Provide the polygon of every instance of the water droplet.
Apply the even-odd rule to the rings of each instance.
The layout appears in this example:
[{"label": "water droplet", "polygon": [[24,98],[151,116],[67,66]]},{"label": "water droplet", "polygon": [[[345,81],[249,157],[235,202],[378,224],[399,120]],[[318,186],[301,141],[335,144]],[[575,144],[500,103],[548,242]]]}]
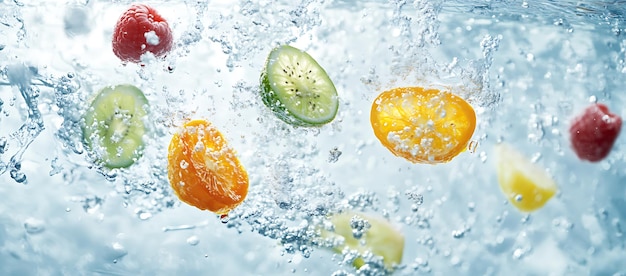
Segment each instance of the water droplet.
[{"label": "water droplet", "polygon": [[89,213],[93,213],[98,209],[100,208],[104,201],[103,199],[97,196],[92,196],[94,197],[88,197],[82,200],[83,204],[83,208],[85,212]]},{"label": "water droplet", "polygon": [[63,166],[58,163],[58,157],[56,157],[51,160],[51,169],[49,173],[49,176],[53,176],[62,172]]},{"label": "water droplet", "polygon": [[220,221],[225,224],[229,222],[229,218],[228,214],[223,214],[221,215],[220,216]]},{"label": "water droplet", "polygon": [[475,153],[476,150],[478,146],[478,142],[474,140],[472,140],[468,145],[468,149],[469,153]]},{"label": "water droplet", "polygon": [[199,244],[199,238],[195,235],[191,236],[185,241],[190,245],[193,246],[195,246]]},{"label": "water droplet", "polygon": [[0,137],[0,154],[6,153],[5,152],[7,149],[7,141],[6,137]]},{"label": "water droplet", "polygon": [[458,239],[463,238],[466,232],[465,230],[456,230],[452,232],[452,236],[456,239]]},{"label": "water droplet", "polygon": [[522,195],[518,194],[515,196],[515,201],[520,202],[521,202],[523,198]]},{"label": "water droplet", "polygon": [[476,207],[474,202],[469,202],[468,205],[468,210],[472,212],[475,210],[475,206]]},{"label": "water droplet", "polygon": [[37,219],[31,218],[29,218],[25,220],[24,225],[25,229],[28,234],[37,234],[43,232],[45,229],[45,225],[44,221]]},{"label": "water droplet", "polygon": [[137,212],[136,210],[136,215],[142,220],[146,220],[152,217],[152,214],[149,212],[142,210],[138,210]]},{"label": "water droplet", "polygon": [[521,259],[526,254],[525,250],[522,249],[522,248],[518,248],[514,250],[513,254],[513,258],[516,259]]},{"label": "water droplet", "polygon": [[113,169],[104,173],[105,179],[110,182],[115,182],[115,180],[117,176],[117,169]]},{"label": "water droplet", "polygon": [[180,164],[180,168],[184,170],[188,168],[189,164],[187,161],[183,160],[181,160]]},{"label": "water droplet", "polygon": [[479,156],[482,163],[485,163],[487,160],[487,156],[486,152],[482,151],[483,152],[480,152]]},{"label": "water droplet", "polygon": [[337,162],[339,157],[340,157],[342,153],[339,149],[338,151],[338,147],[334,147],[331,151],[330,149],[328,161],[329,163],[333,163]]},{"label": "water droplet", "polygon": [[[10,176],[18,183],[20,183],[27,184],[26,179],[26,175],[21,171],[17,169],[12,169],[10,172]],[[16,166],[17,168],[17,165]]]},{"label": "water droplet", "polygon": [[597,103],[597,97],[594,95],[593,95],[589,97],[588,101],[591,103]]},{"label": "water droplet", "polygon": [[107,258],[112,259],[114,263],[116,263],[121,259],[128,254],[128,252],[123,245],[118,242],[115,242],[111,244],[110,251],[107,252]]},{"label": "water droplet", "polygon": [[541,152],[537,152],[532,156],[530,161],[533,163],[537,163],[540,160],[542,156]]}]

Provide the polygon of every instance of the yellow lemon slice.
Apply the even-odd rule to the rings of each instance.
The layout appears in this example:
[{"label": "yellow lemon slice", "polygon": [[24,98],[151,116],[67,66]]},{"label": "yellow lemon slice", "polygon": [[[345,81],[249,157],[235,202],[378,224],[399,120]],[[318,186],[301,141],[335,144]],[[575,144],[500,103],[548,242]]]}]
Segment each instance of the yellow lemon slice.
[{"label": "yellow lemon slice", "polygon": [[509,146],[504,144],[500,144],[495,147],[498,180],[501,190],[514,207],[524,212],[532,212],[544,206],[549,199],[553,197],[557,190],[557,186],[551,177],[547,174],[545,170],[533,163],[516,150]]}]

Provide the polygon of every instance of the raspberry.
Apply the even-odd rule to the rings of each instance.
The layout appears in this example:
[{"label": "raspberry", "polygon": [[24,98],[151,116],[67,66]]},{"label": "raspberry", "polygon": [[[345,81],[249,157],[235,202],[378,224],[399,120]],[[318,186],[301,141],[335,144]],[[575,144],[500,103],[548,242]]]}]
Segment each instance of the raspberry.
[{"label": "raspberry", "polygon": [[603,104],[595,104],[586,108],[583,113],[576,117],[573,121],[570,128],[570,135],[572,147],[574,151],[580,159],[592,162],[598,162],[605,158],[610,152],[621,130],[622,120],[619,116],[609,111],[607,106]]},{"label": "raspberry", "polygon": [[148,52],[152,53],[154,56],[159,57],[165,56],[172,48],[173,42],[172,32],[166,20],[151,7],[144,4],[133,4],[119,19],[115,27],[112,40],[112,46],[114,54],[123,61],[140,62],[142,55]]}]

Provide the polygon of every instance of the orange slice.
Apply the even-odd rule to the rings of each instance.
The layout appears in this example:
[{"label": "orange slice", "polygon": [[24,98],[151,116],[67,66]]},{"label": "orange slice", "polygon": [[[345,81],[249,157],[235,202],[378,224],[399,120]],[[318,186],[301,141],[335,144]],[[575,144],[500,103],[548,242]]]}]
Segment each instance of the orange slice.
[{"label": "orange slice", "polygon": [[220,132],[211,124],[204,120],[193,120],[186,123],[179,132],[173,135],[168,151],[168,176],[171,186],[180,200],[202,210],[208,210],[220,215],[226,214],[240,204],[246,197],[249,183],[248,176],[232,149],[228,147],[227,142]]},{"label": "orange slice", "polygon": [[374,133],[384,146],[390,150],[394,155],[402,157],[414,163],[425,163],[432,164],[448,162],[465,149],[474,132],[476,125],[476,117],[474,109],[463,99],[449,92],[432,89],[426,89],[419,87],[403,87],[383,92],[373,102],[370,119]]}]

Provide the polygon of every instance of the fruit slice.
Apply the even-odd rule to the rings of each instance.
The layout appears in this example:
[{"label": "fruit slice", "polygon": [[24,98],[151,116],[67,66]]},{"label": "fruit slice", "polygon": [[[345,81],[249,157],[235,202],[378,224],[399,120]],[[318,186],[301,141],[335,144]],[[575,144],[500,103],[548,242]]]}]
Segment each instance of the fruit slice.
[{"label": "fruit slice", "polygon": [[228,147],[227,142],[220,132],[211,124],[204,120],[193,120],[184,124],[181,130],[173,135],[168,150],[168,177],[172,188],[181,201],[203,210],[208,210],[223,216],[240,204],[246,198],[248,187],[248,176],[232,149]]},{"label": "fruit slice", "polygon": [[380,140],[382,144],[394,154],[415,163],[424,163],[435,164],[449,161],[465,149],[474,132],[476,124],[476,116],[472,107],[460,97],[448,92],[418,87],[404,87],[382,92],[374,101],[371,109],[370,120],[375,136]]},{"label": "fruit slice", "polygon": [[570,136],[572,147],[577,155],[580,159],[592,162],[598,162],[605,158],[610,152],[621,130],[622,120],[619,116],[609,111],[607,106],[603,104],[593,104],[585,109],[582,114],[573,119],[570,129]]},{"label": "fruit slice", "polygon": [[[383,263],[387,270],[393,270],[394,266],[400,264],[402,260],[404,245],[404,235],[387,221],[360,213],[350,212],[334,214],[330,219],[334,229],[334,231],[322,230],[321,234],[322,238],[329,239],[334,239],[339,238],[344,242],[332,249],[340,254],[346,248],[351,250],[355,250],[361,254],[368,252],[383,258]],[[360,256],[352,263],[357,269],[364,265],[365,261]],[[358,225],[363,222],[370,226],[361,230],[357,227],[353,228],[353,225]],[[354,237],[356,232],[359,239]]]},{"label": "fruit slice", "polygon": [[113,33],[112,42],[112,46],[114,54],[123,61],[140,62],[143,54],[149,52],[158,57],[164,56],[172,49],[173,43],[173,38],[172,31],[167,22],[156,10],[149,6],[144,4],[132,4],[130,8],[121,15],[117,22]]},{"label": "fruit slice", "polygon": [[148,101],[142,91],[131,85],[120,85],[112,87],[105,87],[95,97],[84,116],[83,138],[89,149],[94,152],[98,162],[109,168],[121,168],[131,166],[142,154],[144,145],[143,137],[147,129],[145,119],[149,106]]},{"label": "fruit slice", "polygon": [[334,85],[325,71],[310,55],[305,52],[290,46],[284,45],[272,50],[267,60],[265,69],[261,75],[261,96],[263,101],[273,112],[279,118],[287,123],[297,126],[320,126],[333,120],[337,114],[338,106],[338,96]]},{"label": "fruit slice", "polygon": [[498,180],[501,190],[510,202],[519,210],[525,212],[530,212],[540,208],[557,192],[557,187],[555,183],[544,170],[528,160],[519,152],[507,145],[503,144],[495,145]]}]

